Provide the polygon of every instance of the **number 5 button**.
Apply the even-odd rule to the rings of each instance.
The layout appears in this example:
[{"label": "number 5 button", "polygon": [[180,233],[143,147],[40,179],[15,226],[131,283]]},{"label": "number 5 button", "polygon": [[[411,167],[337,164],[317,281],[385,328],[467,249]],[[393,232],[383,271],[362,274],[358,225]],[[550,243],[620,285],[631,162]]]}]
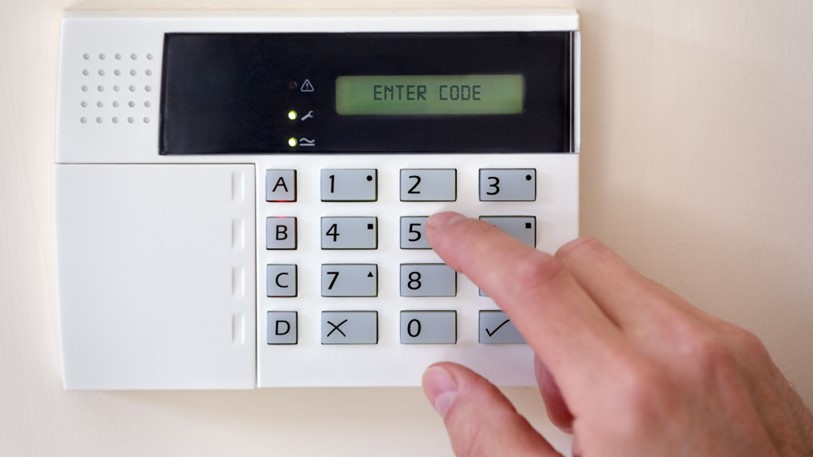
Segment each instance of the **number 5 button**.
[{"label": "number 5 button", "polygon": [[480,201],[536,201],[536,169],[480,169],[479,180],[479,193]]},{"label": "number 5 button", "polygon": [[428,216],[402,216],[400,220],[400,245],[401,249],[431,249],[425,235],[425,227]]}]

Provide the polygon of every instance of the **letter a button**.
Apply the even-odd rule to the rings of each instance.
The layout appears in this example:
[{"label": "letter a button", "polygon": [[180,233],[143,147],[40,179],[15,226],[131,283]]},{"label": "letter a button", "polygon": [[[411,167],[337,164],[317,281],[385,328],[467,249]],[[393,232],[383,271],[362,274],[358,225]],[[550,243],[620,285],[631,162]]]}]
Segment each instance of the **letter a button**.
[{"label": "letter a button", "polygon": [[296,170],[286,169],[268,169],[266,172],[266,201],[271,202],[296,202]]}]

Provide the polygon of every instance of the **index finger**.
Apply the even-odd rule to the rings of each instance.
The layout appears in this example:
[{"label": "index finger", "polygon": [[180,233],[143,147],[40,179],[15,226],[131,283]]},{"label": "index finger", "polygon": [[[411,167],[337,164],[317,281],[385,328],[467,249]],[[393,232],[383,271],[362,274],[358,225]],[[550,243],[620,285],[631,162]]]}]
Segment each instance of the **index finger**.
[{"label": "index finger", "polygon": [[590,387],[597,377],[606,374],[612,354],[617,354],[622,345],[621,333],[555,257],[527,246],[491,225],[453,212],[446,212],[431,216],[427,222],[426,235],[433,248],[449,266],[465,275],[484,290],[508,315],[530,346],[552,371],[563,391],[569,386]]}]

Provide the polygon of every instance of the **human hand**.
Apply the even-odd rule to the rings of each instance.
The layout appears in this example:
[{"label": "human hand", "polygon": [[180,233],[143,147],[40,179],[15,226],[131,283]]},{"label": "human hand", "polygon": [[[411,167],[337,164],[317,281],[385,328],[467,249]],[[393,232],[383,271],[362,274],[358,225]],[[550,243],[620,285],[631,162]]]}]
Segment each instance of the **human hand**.
[{"label": "human hand", "polygon": [[[429,218],[426,231],[429,242],[446,263],[478,284],[507,313],[537,355],[536,378],[551,422],[574,435],[573,455],[586,456],[813,456],[813,419],[804,404],[774,364],[764,346],[755,335],[697,309],[667,289],[641,275],[599,241],[583,237],[564,246],[553,256],[531,249],[488,224],[453,213],[441,213]],[[443,418],[456,456],[559,455],[517,412],[496,387],[467,368],[451,363],[438,363],[425,372],[422,385],[429,400]]]}]

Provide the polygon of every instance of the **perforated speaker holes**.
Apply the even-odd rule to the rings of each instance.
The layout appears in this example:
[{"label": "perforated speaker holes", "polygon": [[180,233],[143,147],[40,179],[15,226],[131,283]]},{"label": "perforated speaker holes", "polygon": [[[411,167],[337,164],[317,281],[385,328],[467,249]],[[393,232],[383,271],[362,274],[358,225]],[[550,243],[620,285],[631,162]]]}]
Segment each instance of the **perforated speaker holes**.
[{"label": "perforated speaker holes", "polygon": [[122,125],[149,124],[156,114],[152,108],[156,102],[158,83],[155,68],[158,60],[153,53],[146,53],[118,51],[110,52],[89,52],[80,54],[83,62],[80,78],[81,82],[78,87],[81,92],[79,122],[83,124],[107,124]]}]

